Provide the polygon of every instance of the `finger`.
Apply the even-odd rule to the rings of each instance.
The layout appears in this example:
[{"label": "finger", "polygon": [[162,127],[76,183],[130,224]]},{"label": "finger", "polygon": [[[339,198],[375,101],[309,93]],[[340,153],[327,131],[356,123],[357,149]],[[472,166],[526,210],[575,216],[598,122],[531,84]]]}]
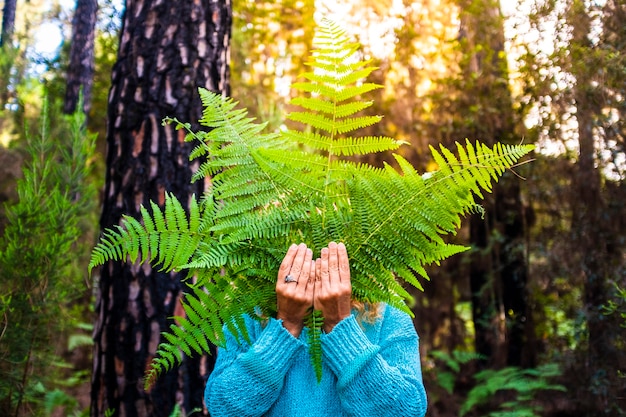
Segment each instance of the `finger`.
[{"label": "finger", "polygon": [[308,297],[312,300],[313,300],[314,291],[315,285],[315,267],[316,263],[315,260],[310,259],[309,262],[309,273],[308,278],[306,281],[306,293]]},{"label": "finger", "polygon": [[307,250],[306,244],[302,243],[297,247],[297,251],[294,258],[290,269],[287,273],[292,276],[297,280],[299,280],[302,270]]},{"label": "finger", "polygon": [[343,283],[343,281],[350,281],[350,273],[349,260],[346,247],[343,243],[339,243],[337,249],[338,260],[339,272],[340,279]]},{"label": "finger", "polygon": [[323,248],[321,252],[321,263],[320,274],[321,282],[322,286],[326,286],[330,287],[329,260],[329,248]]},{"label": "finger", "polygon": [[311,285],[314,285],[316,278],[316,261],[311,258],[309,261],[310,266],[309,269],[309,273],[307,283]]},{"label": "finger", "polygon": [[339,270],[338,249],[338,245],[334,242],[330,242],[328,247],[329,249],[329,277],[332,282],[339,282],[340,280]]},{"label": "finger", "polygon": [[321,309],[321,306],[319,305],[318,298],[322,291],[321,265],[322,261],[320,257],[315,260],[315,279],[314,284],[313,301],[313,305],[314,309],[319,310]]},{"label": "finger", "polygon": [[291,268],[293,261],[298,249],[298,245],[292,244],[289,248],[279,268],[278,277],[278,281],[279,283],[284,281],[284,277],[288,274]]},{"label": "finger", "polygon": [[321,258],[317,258],[315,261],[315,280],[316,282],[320,282],[321,280]]},{"label": "finger", "polygon": [[296,284],[298,286],[302,286],[306,289],[310,276],[311,265],[312,259],[312,253],[311,249],[307,248],[305,253],[305,257],[303,263],[302,270],[300,278]]}]

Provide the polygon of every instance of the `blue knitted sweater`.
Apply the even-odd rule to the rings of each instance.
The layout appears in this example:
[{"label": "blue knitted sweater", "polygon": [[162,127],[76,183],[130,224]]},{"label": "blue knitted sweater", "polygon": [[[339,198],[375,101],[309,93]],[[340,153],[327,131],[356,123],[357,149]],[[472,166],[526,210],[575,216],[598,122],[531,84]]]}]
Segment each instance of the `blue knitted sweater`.
[{"label": "blue knitted sweater", "polygon": [[215,367],[206,385],[205,401],[212,417],[229,416],[277,416],[320,417],[324,416],[395,417],[425,416],[427,401],[422,379],[418,337],[410,317],[398,310],[387,306],[381,318],[374,324],[358,323],[354,314],[341,321],[330,333],[322,335],[323,371],[321,382],[317,382],[308,354],[307,329],[296,339],[284,328],[279,320],[271,319],[263,326],[256,320],[246,319],[251,346],[242,339],[238,341],[232,334],[226,333],[226,348],[219,349]]}]

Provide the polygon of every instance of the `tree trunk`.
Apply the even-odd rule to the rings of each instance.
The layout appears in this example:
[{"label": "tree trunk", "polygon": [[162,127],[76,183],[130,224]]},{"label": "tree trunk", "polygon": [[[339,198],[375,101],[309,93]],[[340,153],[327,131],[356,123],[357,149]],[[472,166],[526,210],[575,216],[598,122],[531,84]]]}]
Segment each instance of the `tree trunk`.
[{"label": "tree trunk", "polygon": [[81,88],[83,96],[83,111],[88,115],[90,108],[91,96],[95,63],[94,51],[95,41],[95,30],[98,6],[97,0],[76,0],[76,7],[72,23],[72,36],[70,48],[69,64],[67,72],[66,91],[64,105],[64,113],[70,114],[77,110]]},{"label": "tree trunk", "polygon": [[[498,304],[495,291],[493,265],[494,261],[491,248],[491,232],[493,228],[491,210],[487,209],[485,216],[472,216],[469,223],[470,231],[470,240],[473,250],[471,254],[469,269],[472,313],[475,335],[474,344],[476,352],[480,354],[485,358],[484,362],[492,359],[499,345],[498,338],[502,336],[502,329],[498,322],[499,316],[496,309]],[[484,207],[493,207],[492,203],[483,202]]]},{"label": "tree trunk", "polygon": [[[161,124],[163,117],[171,116],[190,123],[196,130],[202,110],[197,88],[202,87],[229,95],[229,47],[232,13],[230,0],[165,1],[161,0],[127,0],[124,14],[117,61],[113,69],[111,90],[109,96],[107,140],[108,145],[106,181],[101,225],[104,229],[118,224],[122,215],[138,216],[140,207],[152,201],[163,204],[166,192],[171,192],[183,203],[189,195],[202,193],[203,184],[190,184],[191,175],[197,164],[190,164],[188,157],[191,145],[184,142],[184,132]],[[95,343],[91,406],[91,415],[101,417],[110,409],[114,416],[169,416],[177,403],[182,407],[182,415],[190,415],[196,407],[202,409],[204,383],[213,366],[214,356],[185,360],[183,365],[160,377],[150,393],[143,390],[143,376],[156,350],[162,332],[172,324],[171,316],[180,310],[180,300],[184,286],[179,275],[161,273],[149,266],[112,262],[102,266],[96,308],[98,316],[94,334]]]},{"label": "tree trunk", "polygon": [[[470,265],[470,278],[477,352],[483,354],[494,366],[515,365],[531,365],[532,359],[526,350],[527,328],[532,323],[528,320],[526,287],[527,279],[527,269],[525,253],[525,231],[524,212],[519,183],[520,179],[510,173],[506,173],[494,187],[493,195],[484,201],[485,216],[475,215],[470,219],[470,241],[474,248]],[[463,94],[467,100],[464,104],[468,126],[466,136],[492,146],[498,142],[513,144],[518,143],[511,96],[508,86],[508,74],[504,44],[503,21],[497,0],[461,1],[461,41],[467,58],[461,64],[466,77]]]},{"label": "tree trunk", "polygon": [[16,10],[17,0],[5,0],[3,9],[3,13],[2,26],[0,34],[0,47],[5,46],[10,47],[14,30],[16,14]]},{"label": "tree trunk", "polygon": [[597,156],[596,143],[598,137],[594,131],[598,117],[602,114],[602,93],[594,85],[595,72],[588,67],[584,55],[595,49],[591,41],[591,17],[583,2],[575,0],[571,4],[572,47],[573,73],[576,78],[574,92],[579,150],[579,155],[573,179],[572,218],[572,237],[579,251],[577,255],[584,283],[583,296],[588,333],[587,374],[589,389],[587,393],[593,414],[613,415],[608,411],[614,406],[613,387],[619,386],[616,376],[615,366],[619,361],[614,339],[616,330],[613,323],[602,313],[602,307],[608,304],[609,299],[608,280],[608,269],[611,261],[607,244],[610,240],[612,225],[602,194],[602,182],[601,175],[596,165]]}]

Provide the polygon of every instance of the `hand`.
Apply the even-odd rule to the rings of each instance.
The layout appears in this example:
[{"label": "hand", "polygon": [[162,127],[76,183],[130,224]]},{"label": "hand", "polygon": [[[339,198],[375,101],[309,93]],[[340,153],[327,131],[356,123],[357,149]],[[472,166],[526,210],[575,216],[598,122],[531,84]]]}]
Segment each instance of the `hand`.
[{"label": "hand", "polygon": [[[299,337],[304,325],[304,317],[313,305],[313,295],[315,283],[315,263],[312,259],[312,251],[303,242],[299,245],[293,244],[288,250],[280,266],[276,285],[277,303],[277,318],[282,320],[283,326],[295,337]],[[289,275],[294,278],[297,282],[286,282],[285,277]]]},{"label": "hand", "polygon": [[328,333],[342,320],[351,314],[351,296],[352,290],[350,278],[350,273],[349,262],[346,248],[343,243],[336,244],[335,242],[330,242],[327,248],[322,249],[320,258],[315,261],[315,286],[313,303],[316,310],[320,310],[323,314],[324,320],[323,330]]}]

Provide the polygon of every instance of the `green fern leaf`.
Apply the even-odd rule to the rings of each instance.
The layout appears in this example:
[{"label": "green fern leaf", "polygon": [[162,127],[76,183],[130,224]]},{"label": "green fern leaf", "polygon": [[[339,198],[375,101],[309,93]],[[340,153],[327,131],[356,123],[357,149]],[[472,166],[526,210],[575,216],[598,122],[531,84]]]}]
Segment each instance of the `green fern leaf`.
[{"label": "green fern leaf", "polygon": [[192,209],[189,220],[184,209],[178,200],[171,194],[166,194],[164,214],[155,202],[151,202],[152,213],[142,207],[140,211],[143,221],[143,225],[137,220],[128,216],[123,217],[122,224],[104,232],[100,242],[96,246],[93,251],[89,266],[90,269],[111,260],[122,261],[128,260],[132,262],[149,260],[160,265],[163,270],[170,271],[189,262],[199,241],[208,237],[199,231],[200,221],[200,212],[194,197],[191,204]]}]

